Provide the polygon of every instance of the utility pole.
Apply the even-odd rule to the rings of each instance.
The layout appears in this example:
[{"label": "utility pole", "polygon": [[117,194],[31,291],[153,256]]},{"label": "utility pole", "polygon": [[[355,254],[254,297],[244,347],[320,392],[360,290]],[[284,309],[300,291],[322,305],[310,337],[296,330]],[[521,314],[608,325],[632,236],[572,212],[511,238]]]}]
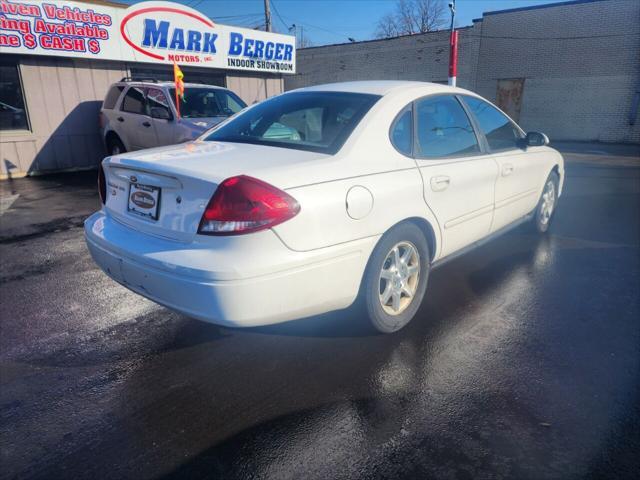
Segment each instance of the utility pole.
[{"label": "utility pole", "polygon": [[298,39],[297,28],[296,24],[292,24],[288,29],[289,33],[293,30],[296,44],[297,49],[299,47],[298,43]]},{"label": "utility pole", "polygon": [[457,78],[457,59],[458,55],[457,51],[458,43],[458,33],[455,29],[455,14],[456,8],[455,4],[456,0],[451,0],[448,5],[451,12],[450,42],[449,74],[448,77],[448,85],[455,87]]},{"label": "utility pole", "polygon": [[272,31],[271,16],[270,8],[270,4],[269,0],[264,0],[265,22],[265,29],[268,33]]}]

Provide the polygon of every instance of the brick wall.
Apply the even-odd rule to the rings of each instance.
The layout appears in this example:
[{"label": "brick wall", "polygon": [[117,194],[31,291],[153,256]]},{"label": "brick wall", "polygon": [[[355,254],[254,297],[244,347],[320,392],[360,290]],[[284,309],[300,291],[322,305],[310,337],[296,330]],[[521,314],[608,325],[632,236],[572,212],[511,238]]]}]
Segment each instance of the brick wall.
[{"label": "brick wall", "polygon": [[[556,140],[571,140],[640,143],[640,117],[634,126],[629,125],[633,97],[640,87],[640,0],[584,0],[540,8],[518,9],[484,14],[483,19],[460,31],[458,86],[475,91],[495,102],[498,80],[520,78],[524,79],[519,122],[525,130],[541,130]],[[398,79],[446,82],[447,77],[448,55],[448,32],[436,32],[391,39],[304,49],[298,51],[297,63],[298,75],[285,77],[285,89],[336,81],[370,79]]]},{"label": "brick wall", "polygon": [[[449,35],[446,30],[425,34],[323,47],[316,47],[298,50],[297,57],[297,74],[285,77],[285,90],[323,83],[357,80],[377,79],[382,80],[416,80],[446,83],[448,75]],[[460,30],[459,39],[461,53],[458,69],[459,84],[473,89],[475,82],[478,50],[480,45],[479,28],[468,27]]]}]

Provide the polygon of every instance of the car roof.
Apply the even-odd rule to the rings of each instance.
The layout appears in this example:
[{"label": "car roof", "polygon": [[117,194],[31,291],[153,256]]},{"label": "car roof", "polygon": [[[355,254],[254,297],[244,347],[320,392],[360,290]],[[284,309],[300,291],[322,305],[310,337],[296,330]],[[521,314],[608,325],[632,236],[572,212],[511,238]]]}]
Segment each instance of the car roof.
[{"label": "car roof", "polygon": [[396,91],[410,89],[420,89],[432,91],[434,93],[460,93],[464,90],[458,88],[436,83],[415,81],[376,80],[374,81],[356,81],[333,83],[319,85],[301,88],[293,91],[326,91],[356,93],[372,94],[384,96]]},{"label": "car roof", "polygon": [[[170,88],[175,86],[174,81],[147,81],[141,80],[139,81],[123,81],[117,82],[113,85],[131,86],[160,87],[166,87]],[[198,83],[193,83],[185,82],[185,88],[207,88],[216,89],[227,90],[227,88],[221,86]]]}]

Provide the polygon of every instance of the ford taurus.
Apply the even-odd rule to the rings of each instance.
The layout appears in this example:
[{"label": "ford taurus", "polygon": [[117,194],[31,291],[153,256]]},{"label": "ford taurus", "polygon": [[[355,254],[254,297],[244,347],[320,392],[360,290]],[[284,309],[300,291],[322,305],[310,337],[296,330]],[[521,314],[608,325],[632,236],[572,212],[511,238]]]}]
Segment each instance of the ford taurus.
[{"label": "ford taurus", "polygon": [[113,279],[137,293],[170,308],[199,319],[229,326],[253,326],[281,322],[348,307],[359,297],[374,328],[382,332],[396,332],[414,317],[425,295],[430,269],[486,240],[526,221],[538,232],[548,231],[562,188],[564,175],[563,156],[548,146],[548,138],[539,132],[526,133],[496,106],[468,90],[428,83],[372,81],[322,85],[288,92],[247,108],[190,143],[112,156],[103,160],[98,181],[103,207],[85,222],[86,240],[94,260]]}]

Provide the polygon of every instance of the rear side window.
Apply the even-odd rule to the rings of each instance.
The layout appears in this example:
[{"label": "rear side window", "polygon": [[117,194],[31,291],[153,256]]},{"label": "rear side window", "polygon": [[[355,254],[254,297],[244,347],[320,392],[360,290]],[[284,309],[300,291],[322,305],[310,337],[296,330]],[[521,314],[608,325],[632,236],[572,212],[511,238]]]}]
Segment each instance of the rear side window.
[{"label": "rear side window", "polygon": [[416,130],[418,155],[422,157],[435,158],[458,156],[467,156],[481,153],[478,141],[471,123],[460,103],[453,96],[438,96],[423,99],[416,102],[416,112],[417,126]]},{"label": "rear side window", "polygon": [[488,103],[480,99],[464,95],[463,99],[473,114],[476,118],[480,128],[487,140],[489,146],[492,151],[498,151],[519,148],[520,141],[523,137],[522,133],[518,127],[507,117],[497,109]]},{"label": "rear side window", "polygon": [[391,128],[391,141],[395,148],[400,152],[408,156],[412,156],[413,144],[413,132],[412,107],[408,106],[404,111],[399,114]]},{"label": "rear side window", "polygon": [[375,95],[340,92],[295,92],[273,97],[253,107],[245,113],[236,117],[217,129],[207,137],[207,141],[221,141],[274,146],[334,154],[340,149],[362,118],[380,97]]},{"label": "rear side window", "polygon": [[155,88],[150,88],[147,92],[147,99],[150,115],[151,113],[153,117],[153,109],[159,109],[164,110],[171,118],[172,114],[169,105],[169,103],[163,91]]},{"label": "rear side window", "polygon": [[114,109],[117,101],[121,94],[124,89],[124,86],[112,86],[109,91],[103,103],[103,109]]},{"label": "rear side window", "polygon": [[144,89],[139,87],[131,87],[127,92],[122,103],[122,111],[130,113],[146,115]]}]

